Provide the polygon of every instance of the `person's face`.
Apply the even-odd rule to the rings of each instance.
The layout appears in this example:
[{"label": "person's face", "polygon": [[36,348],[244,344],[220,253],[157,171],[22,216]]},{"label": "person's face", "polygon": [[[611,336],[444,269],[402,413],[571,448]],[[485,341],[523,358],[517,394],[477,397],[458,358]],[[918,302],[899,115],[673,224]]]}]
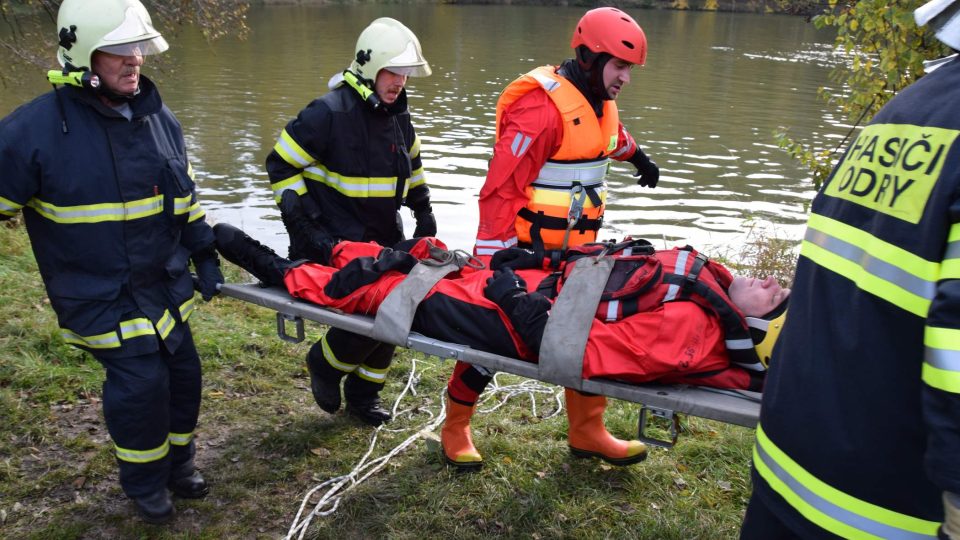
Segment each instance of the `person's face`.
[{"label": "person's face", "polygon": [[143,64],[144,60],[142,55],[121,56],[101,51],[95,51],[92,57],[91,64],[92,71],[99,76],[101,84],[114,93],[121,95],[134,95],[139,85],[140,68]]},{"label": "person's face", "polygon": [[400,75],[393,73],[386,69],[381,69],[377,75],[375,82],[375,92],[382,102],[389,105],[394,103],[403,89],[407,79],[407,75]]},{"label": "person's face", "polygon": [[788,297],[791,289],[781,287],[774,277],[760,278],[749,278],[736,276],[728,289],[728,294],[735,305],[739,307],[745,316],[760,317],[770,312]]},{"label": "person's face", "polygon": [[609,98],[615,100],[625,85],[629,84],[631,71],[634,64],[615,57],[613,57],[604,65],[603,72],[603,83]]}]

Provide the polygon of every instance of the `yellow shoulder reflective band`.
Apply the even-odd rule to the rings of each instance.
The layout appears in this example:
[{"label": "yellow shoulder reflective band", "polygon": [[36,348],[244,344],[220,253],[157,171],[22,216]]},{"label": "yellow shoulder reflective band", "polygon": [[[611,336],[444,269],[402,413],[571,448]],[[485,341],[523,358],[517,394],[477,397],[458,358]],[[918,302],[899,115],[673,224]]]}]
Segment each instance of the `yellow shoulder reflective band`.
[{"label": "yellow shoulder reflective band", "polygon": [[831,533],[850,539],[932,540],[937,538],[938,523],[895,512],[849,495],[825,483],[805,470],[772,442],[758,424],[756,432],[757,442],[754,448],[754,464],[761,477],[795,509],[807,519]]},{"label": "yellow shoulder reflective band", "polygon": [[116,454],[117,458],[123,461],[134,463],[147,463],[157,461],[164,458],[169,453],[169,441],[165,440],[163,444],[157,448],[145,450],[135,450],[123,448],[119,446],[115,446]]},{"label": "yellow shoulder reflective band", "polygon": [[806,233],[801,248],[801,254],[817,264],[851,280],[860,288],[920,317],[926,317],[940,274],[940,263],[926,260],[897,246],[879,239],[871,234],[836,220],[815,213],[810,216]]},{"label": "yellow shoulder reflective band", "polygon": [[919,223],[931,192],[939,177],[948,153],[959,133],[957,130],[901,124],[874,124],[863,129],[846,154],[823,193],[829,196],[840,198],[913,224]]},{"label": "yellow shoulder reflective band", "polygon": [[953,224],[949,232],[947,245],[941,269],[940,279],[960,279],[960,224]]},{"label": "yellow shoulder reflective band", "polygon": [[6,215],[11,217],[16,215],[16,212],[23,206],[13,202],[6,198],[0,197],[0,214]]},{"label": "yellow shoulder reflective band", "polygon": [[924,338],[925,352],[924,363],[922,369],[922,380],[930,386],[950,393],[960,393],[960,329],[934,327],[928,326],[925,330]]},{"label": "yellow shoulder reflective band", "polygon": [[302,169],[314,163],[315,159],[297,143],[284,128],[280,137],[274,147],[274,150],[290,165],[298,169]]}]

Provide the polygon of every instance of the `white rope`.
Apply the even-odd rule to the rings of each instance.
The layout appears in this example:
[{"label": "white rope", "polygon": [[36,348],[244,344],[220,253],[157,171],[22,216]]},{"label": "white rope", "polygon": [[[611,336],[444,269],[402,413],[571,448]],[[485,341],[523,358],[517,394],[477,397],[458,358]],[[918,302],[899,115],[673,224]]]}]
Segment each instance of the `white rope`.
[{"label": "white rope", "polygon": [[[445,387],[440,397],[441,409],[435,416],[428,408],[411,408],[399,410],[400,404],[406,394],[417,395],[416,386],[420,380],[420,374],[417,370],[417,359],[412,357],[412,365],[404,388],[398,396],[392,407],[393,419],[403,416],[412,416],[416,413],[427,413],[431,418],[418,428],[407,428],[389,429],[381,425],[373,433],[367,450],[353,469],[347,474],[326,480],[310,489],[304,496],[285,538],[289,540],[295,537],[302,540],[310,524],[315,517],[326,517],[336,512],[343,497],[386,466],[390,459],[406,450],[422,437],[421,433],[433,431],[444,422],[446,413]],[[528,380],[512,385],[501,385],[498,378],[501,374],[497,373],[478,400],[477,413],[486,413],[499,409],[513,396],[528,396],[531,402],[532,414],[536,416],[537,395],[550,395],[556,404],[555,410],[543,419],[553,418],[563,410],[560,388],[534,380]],[[375,448],[381,432],[398,433],[413,429],[414,433],[384,455],[368,461]],[[312,497],[324,488],[326,489],[309,512],[304,515]],[[497,399],[497,404],[483,410],[479,405]]]}]

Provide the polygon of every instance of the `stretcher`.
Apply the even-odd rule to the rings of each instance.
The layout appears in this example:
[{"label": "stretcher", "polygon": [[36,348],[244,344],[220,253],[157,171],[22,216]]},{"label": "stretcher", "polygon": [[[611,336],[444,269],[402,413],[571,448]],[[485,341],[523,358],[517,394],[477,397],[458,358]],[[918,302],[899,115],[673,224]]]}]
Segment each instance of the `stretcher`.
[{"label": "stretcher", "polygon": [[[751,428],[759,422],[760,393],[737,390],[723,390],[685,385],[631,384],[610,380],[585,380],[581,378],[582,354],[565,355],[560,350],[553,356],[542,348],[539,364],[499,355],[431,338],[415,332],[395,333],[382,331],[377,321],[397,312],[393,309],[386,309],[386,299],[375,317],[345,313],[291,297],[284,288],[276,287],[263,287],[255,283],[243,284],[223,284],[220,289],[223,295],[276,311],[277,333],[281,339],[295,343],[304,340],[304,321],[307,320],[391,342],[400,346],[444,359],[460,360],[486,368],[636,403],[641,405],[638,427],[639,438],[647,443],[669,448],[675,444],[681,430],[680,415],[684,414]],[[667,423],[663,431],[669,431],[669,438],[650,437],[648,430],[655,417],[658,424]],[[403,299],[412,314],[418,300],[415,292],[411,301],[409,291],[395,291],[390,296]],[[577,349],[569,346],[560,346],[568,351]],[[553,310],[560,308],[559,299]],[[590,302],[576,302],[581,305]]]}]

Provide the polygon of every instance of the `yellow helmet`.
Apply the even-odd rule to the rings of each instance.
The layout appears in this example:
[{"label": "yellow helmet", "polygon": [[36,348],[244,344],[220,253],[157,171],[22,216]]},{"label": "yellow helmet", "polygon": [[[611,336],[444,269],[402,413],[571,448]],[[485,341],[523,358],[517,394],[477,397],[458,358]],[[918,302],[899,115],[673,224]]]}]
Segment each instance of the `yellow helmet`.
[{"label": "yellow helmet", "polygon": [[775,343],[778,339],[785,322],[787,310],[786,307],[787,302],[785,301],[778,308],[763,318],[750,317],[746,317],[747,324],[750,329],[752,339],[755,345],[755,349],[762,364],[765,368],[769,368],[770,361]]},{"label": "yellow helmet", "polygon": [[168,45],[160,33],[153,27],[151,17],[143,5],[137,0],[63,0],[58,12],[57,21],[59,47],[57,57],[60,64],[73,70],[90,70],[92,54],[97,50],[124,56],[135,53],[141,55],[155,54],[168,50]]},{"label": "yellow helmet", "polygon": [[373,21],[359,36],[356,46],[356,55],[349,70],[363,80],[373,82],[382,68],[397,74],[418,77],[429,76],[432,72],[422,52],[419,40],[412,31],[397,20],[387,17],[382,17]]}]

